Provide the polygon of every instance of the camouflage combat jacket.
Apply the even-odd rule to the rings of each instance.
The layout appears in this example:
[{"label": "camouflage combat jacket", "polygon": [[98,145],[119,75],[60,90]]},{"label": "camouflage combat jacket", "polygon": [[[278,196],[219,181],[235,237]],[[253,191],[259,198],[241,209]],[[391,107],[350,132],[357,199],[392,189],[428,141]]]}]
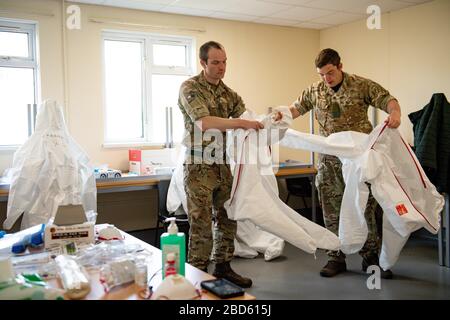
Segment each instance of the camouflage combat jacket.
[{"label": "camouflage combat jacket", "polygon": [[303,92],[294,103],[294,105],[301,115],[313,109],[319,125],[319,133],[323,136],[327,136],[333,133],[344,131],[354,131],[366,133],[370,133],[373,129],[372,125],[369,121],[367,113],[369,105],[387,112],[387,106],[389,101],[395,99],[391,94],[377,83],[359,76],[343,73],[343,83],[337,92],[330,88],[322,81],[317,82],[305,90]]},{"label": "camouflage combat jacket", "polygon": [[[199,133],[199,128],[195,125],[195,121],[206,116],[212,116],[224,118],[238,118],[241,114],[245,112],[245,104],[240,96],[221,81],[217,86],[208,83],[202,71],[200,74],[189,79],[182,83],[179,94],[178,105],[184,117],[185,135],[183,140],[183,144],[188,147],[188,152],[197,153],[201,157],[201,150],[212,142],[207,139],[202,139],[201,143],[194,141],[194,129]],[[225,152],[226,141],[225,138],[225,133],[223,133],[223,152]]]}]

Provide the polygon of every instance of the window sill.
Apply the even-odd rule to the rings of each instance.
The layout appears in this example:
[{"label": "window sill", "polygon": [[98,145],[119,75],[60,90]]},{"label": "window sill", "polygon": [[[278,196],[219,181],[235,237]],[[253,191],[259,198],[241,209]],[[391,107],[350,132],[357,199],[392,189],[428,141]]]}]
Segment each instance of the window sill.
[{"label": "window sill", "polygon": [[124,148],[128,148],[135,147],[133,148],[142,147],[154,147],[155,149],[164,148],[165,144],[163,143],[140,142],[129,142],[115,143],[109,142],[111,143],[103,143],[102,146],[105,149]]},{"label": "window sill", "polygon": [[20,145],[0,145],[0,151],[1,153],[5,153],[14,152],[22,146]]}]

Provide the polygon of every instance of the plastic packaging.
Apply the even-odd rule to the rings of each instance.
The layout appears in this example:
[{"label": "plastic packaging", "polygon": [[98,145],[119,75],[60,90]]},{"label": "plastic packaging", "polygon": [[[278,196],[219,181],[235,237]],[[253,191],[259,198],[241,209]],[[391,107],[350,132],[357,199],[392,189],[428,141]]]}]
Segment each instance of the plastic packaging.
[{"label": "plastic packaging", "polygon": [[8,258],[0,258],[0,283],[3,282],[7,282],[12,280],[15,276],[14,270],[12,265],[11,258],[7,257]]},{"label": "plastic packaging", "polygon": [[108,263],[101,267],[100,272],[100,281],[104,288],[105,292],[109,292],[113,287],[135,281],[135,276],[136,270],[135,263],[133,258],[129,258]]},{"label": "plastic packaging", "polygon": [[15,276],[15,275],[10,258],[2,258],[0,261],[0,300],[63,300],[63,290],[48,287],[44,281],[36,274]]},{"label": "plastic packaging", "polygon": [[135,266],[135,277],[134,279],[137,286],[143,289],[147,289],[148,285],[148,266],[146,262],[137,262]]},{"label": "plastic packaging", "polygon": [[23,274],[30,274],[37,273],[40,275],[45,277],[48,276],[48,272],[45,272],[43,268],[48,269],[46,265],[53,262],[50,253],[46,251],[38,252],[40,253],[21,255],[11,256],[11,261],[13,265],[16,274],[22,273]]},{"label": "plastic packaging", "polygon": [[[176,274],[185,275],[185,237],[184,233],[178,232],[178,228],[176,224],[176,220],[175,216],[167,219],[166,218],[166,222],[171,222],[168,228],[168,232],[162,234],[160,244],[161,242],[162,258],[162,268],[164,271],[167,260],[167,255],[171,252],[174,256],[173,258],[175,262]],[[162,272],[163,280],[165,277],[165,272]]]},{"label": "plastic packaging", "polygon": [[11,249],[11,252],[15,254],[24,253],[28,246],[35,247],[36,247],[40,246],[44,244],[44,238],[45,224],[42,224],[40,230],[31,234],[29,234],[20,239],[18,242],[14,243]]},{"label": "plastic packaging", "polygon": [[87,268],[95,267],[99,267],[105,264],[122,259],[128,258],[133,259],[138,256],[145,256],[146,259],[150,259],[153,254],[149,251],[144,249],[140,244],[134,243],[127,244],[123,241],[119,240],[115,240],[111,241],[104,241],[98,244],[89,246],[83,250],[79,251],[77,254],[77,261],[83,266]]},{"label": "plastic packaging", "polygon": [[[32,241],[31,235],[36,234],[42,231],[44,224],[39,224],[24,230],[14,233],[5,234],[0,240],[0,256],[8,256],[13,254],[12,249],[13,245],[17,245],[20,243],[25,244],[25,248],[29,243],[31,246],[31,239]],[[32,237],[37,244],[39,236]],[[23,241],[26,237],[27,241]]]},{"label": "plastic packaging", "polygon": [[57,266],[58,274],[61,279],[62,284],[67,296],[71,299],[82,299],[90,292],[91,288],[88,276],[86,272],[83,267],[78,264],[73,257],[65,255],[60,255],[55,258],[55,261]]}]

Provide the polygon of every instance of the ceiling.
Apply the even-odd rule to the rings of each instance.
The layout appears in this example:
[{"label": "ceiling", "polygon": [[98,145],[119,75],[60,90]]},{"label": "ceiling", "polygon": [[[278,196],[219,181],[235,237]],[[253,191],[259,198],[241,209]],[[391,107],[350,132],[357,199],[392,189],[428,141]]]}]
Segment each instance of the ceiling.
[{"label": "ceiling", "polygon": [[393,11],[427,2],[433,0],[67,0],[73,2],[111,6],[168,13],[241,21],[302,28],[323,29],[367,18],[369,15],[366,11],[369,5],[379,5],[382,13]]}]

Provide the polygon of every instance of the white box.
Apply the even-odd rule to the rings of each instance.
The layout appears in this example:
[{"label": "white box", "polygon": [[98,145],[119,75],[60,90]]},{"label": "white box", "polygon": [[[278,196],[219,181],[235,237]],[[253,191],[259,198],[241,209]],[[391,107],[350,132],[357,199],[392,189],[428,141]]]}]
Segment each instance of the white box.
[{"label": "white box", "polygon": [[129,173],[139,175],[148,175],[161,174],[162,170],[166,174],[171,171],[169,168],[175,168],[177,162],[179,150],[174,148],[165,148],[167,149],[145,150],[141,150],[129,149]]},{"label": "white box", "polygon": [[85,213],[83,207],[80,205],[68,205],[66,206],[60,206],[56,214],[53,222],[46,225],[45,232],[45,249],[51,249],[72,242],[76,243],[77,245],[94,243],[95,238],[94,227],[95,222],[87,222]]}]

